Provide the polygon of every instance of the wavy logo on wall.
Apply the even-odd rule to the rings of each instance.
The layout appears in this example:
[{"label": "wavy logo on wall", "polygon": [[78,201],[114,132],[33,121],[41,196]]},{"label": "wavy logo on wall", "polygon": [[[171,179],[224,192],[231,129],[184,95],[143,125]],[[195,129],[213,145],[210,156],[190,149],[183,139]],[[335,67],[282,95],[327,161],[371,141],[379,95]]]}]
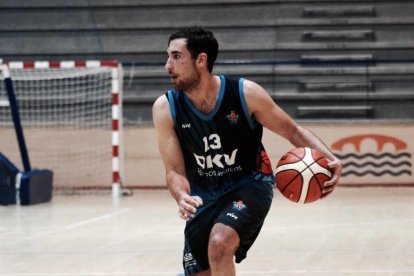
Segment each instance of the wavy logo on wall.
[{"label": "wavy logo on wall", "polygon": [[[356,135],[343,138],[332,144],[332,148],[335,154],[343,163],[343,169],[342,176],[344,177],[352,175],[359,176],[364,176],[369,175],[377,177],[385,175],[397,176],[408,175],[412,175],[412,170],[411,155],[407,150],[407,143],[394,137],[382,135],[369,134],[367,135]],[[368,142],[369,143],[374,143],[374,149],[369,149],[372,151],[367,151],[363,149],[363,145]],[[345,146],[351,146],[353,151],[343,153]]]}]

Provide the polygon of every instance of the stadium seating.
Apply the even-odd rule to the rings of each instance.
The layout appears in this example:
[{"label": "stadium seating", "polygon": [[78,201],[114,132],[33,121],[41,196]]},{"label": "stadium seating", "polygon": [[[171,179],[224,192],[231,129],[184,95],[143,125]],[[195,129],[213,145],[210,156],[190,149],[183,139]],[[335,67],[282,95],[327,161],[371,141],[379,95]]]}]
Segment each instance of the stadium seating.
[{"label": "stadium seating", "polygon": [[154,99],[169,88],[164,69],[168,34],[181,26],[200,25],[213,30],[219,40],[221,52],[215,72],[243,76],[261,83],[280,105],[296,118],[305,119],[414,119],[414,16],[414,2],[385,0],[371,1],[324,0],[263,0],[259,2],[248,0],[212,0],[206,1],[176,0],[142,1],[124,0],[56,1],[37,0],[33,1],[0,1],[1,34],[0,58],[6,60],[55,60],[116,59],[124,63],[124,110],[126,124],[142,124],[151,123],[151,106]]}]

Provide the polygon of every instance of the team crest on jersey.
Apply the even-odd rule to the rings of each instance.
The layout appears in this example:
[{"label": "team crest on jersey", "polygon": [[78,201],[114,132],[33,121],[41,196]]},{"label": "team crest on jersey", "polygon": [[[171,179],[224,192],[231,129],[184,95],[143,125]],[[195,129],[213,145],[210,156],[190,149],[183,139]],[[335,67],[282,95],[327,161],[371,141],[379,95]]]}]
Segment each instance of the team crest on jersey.
[{"label": "team crest on jersey", "polygon": [[235,200],[233,203],[233,207],[236,209],[241,210],[245,208],[246,206],[243,202],[242,200],[238,200],[237,203]]},{"label": "team crest on jersey", "polygon": [[229,115],[226,115],[226,116],[230,123],[234,125],[237,124],[239,117],[239,115],[234,112],[236,111],[231,111]]}]

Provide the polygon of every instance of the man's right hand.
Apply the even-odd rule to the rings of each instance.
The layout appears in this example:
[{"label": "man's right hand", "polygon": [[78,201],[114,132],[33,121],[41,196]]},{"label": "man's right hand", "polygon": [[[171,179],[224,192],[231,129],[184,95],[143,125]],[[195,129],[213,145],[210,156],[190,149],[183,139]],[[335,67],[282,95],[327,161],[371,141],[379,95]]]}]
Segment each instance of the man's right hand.
[{"label": "man's right hand", "polygon": [[197,210],[197,208],[203,205],[203,203],[202,199],[198,196],[191,196],[187,194],[184,194],[178,202],[179,210],[179,214],[180,218],[181,218],[188,221],[189,219],[193,218]]}]

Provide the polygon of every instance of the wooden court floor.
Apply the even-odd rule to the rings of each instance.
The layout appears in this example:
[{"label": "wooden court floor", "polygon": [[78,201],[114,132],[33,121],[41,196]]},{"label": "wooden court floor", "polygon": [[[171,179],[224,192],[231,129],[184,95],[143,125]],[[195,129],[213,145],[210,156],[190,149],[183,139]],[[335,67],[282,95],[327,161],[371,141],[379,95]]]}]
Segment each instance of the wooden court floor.
[{"label": "wooden court floor", "polygon": [[[184,222],[178,218],[176,206],[166,190],[136,190],[132,196],[113,200],[110,195],[55,196],[50,203],[28,206],[0,206],[0,276],[57,276],[76,275],[80,276],[121,275],[177,275],[182,271],[181,264]],[[237,266],[237,275],[360,275],[364,276],[379,275],[414,275],[414,188],[352,188],[338,187],[330,197],[310,205],[299,205],[289,202],[277,193],[261,234],[249,252],[247,259]]]}]

